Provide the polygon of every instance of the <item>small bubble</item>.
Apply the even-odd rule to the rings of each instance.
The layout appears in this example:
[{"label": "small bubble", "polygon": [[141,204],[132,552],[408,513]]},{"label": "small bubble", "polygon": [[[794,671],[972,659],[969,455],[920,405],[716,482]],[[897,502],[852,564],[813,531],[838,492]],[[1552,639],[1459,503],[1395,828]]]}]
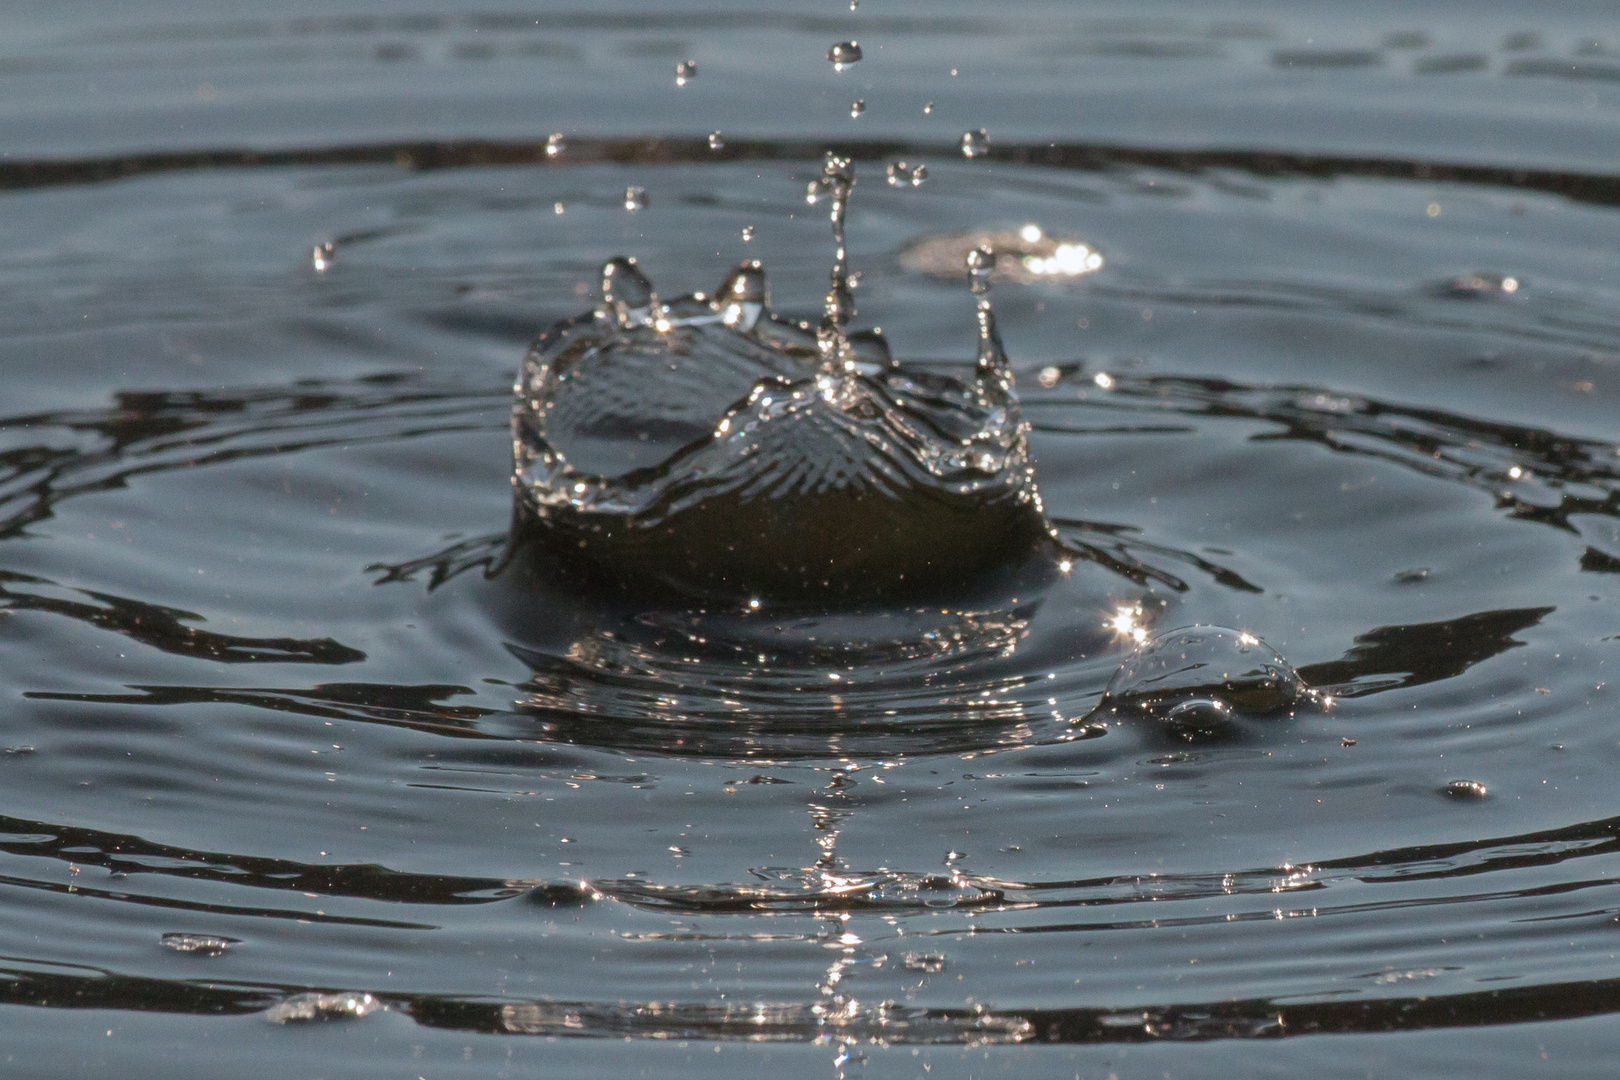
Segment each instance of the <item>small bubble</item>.
[{"label": "small bubble", "polygon": [[215,956],[223,954],[233,946],[240,943],[239,939],[221,936],[173,932],[161,934],[160,942],[162,946],[181,953],[205,956]]},{"label": "small bubble", "polygon": [[683,88],[689,80],[696,77],[698,70],[696,62],[689,59],[678,64],[676,70],[676,85]]},{"label": "small bubble", "polygon": [[866,107],[864,100],[860,99],[856,99],[851,106],[850,114],[852,118],[858,117],[865,111]]},{"label": "small bubble", "polygon": [[602,895],[587,881],[540,884],[524,895],[528,901],[543,906],[555,907],[582,906],[594,900],[602,899]]},{"label": "small bubble", "polygon": [[545,152],[548,158],[553,158],[562,154],[566,149],[566,139],[562,133],[554,133],[547,138]]},{"label": "small bubble", "polygon": [[1488,794],[1488,789],[1484,783],[1471,780],[1454,780],[1445,785],[1441,790],[1442,795],[1458,800],[1473,800],[1484,799]]},{"label": "small bubble", "polygon": [[624,207],[627,211],[635,212],[647,207],[649,200],[644,188],[636,186],[631,186],[626,189],[624,199]]},{"label": "small bubble", "polygon": [[1254,634],[1215,626],[1191,626],[1137,639],[1142,643],[1112,676],[1097,713],[1123,713],[1162,721],[1183,738],[1214,732],[1239,716],[1253,718],[1290,714],[1302,700],[1318,701],[1287,661]]},{"label": "small bubble", "polygon": [[750,225],[744,227],[741,231],[741,237],[744,243],[751,242],[755,234],[755,230],[754,226]]},{"label": "small bubble", "polygon": [[708,137],[708,145],[711,151],[717,151],[723,149],[725,145],[721,131],[714,131]]},{"label": "small bubble", "polygon": [[265,1014],[266,1019],[277,1024],[308,1023],[322,1021],[357,1019],[387,1008],[369,993],[353,992],[329,993],[308,992],[291,996],[270,1007]]},{"label": "small bubble", "polygon": [[928,952],[913,952],[904,954],[903,964],[906,969],[928,973],[937,973],[945,968],[946,958],[943,954]]},{"label": "small bubble", "polygon": [[860,45],[854,41],[848,41],[835,44],[828,49],[827,60],[833,64],[835,71],[841,72],[848,66],[860,61],[863,55]]},{"label": "small bubble", "polygon": [[986,129],[981,128],[963,133],[961,141],[961,149],[964,157],[973,158],[985,155],[989,148],[989,137]]}]

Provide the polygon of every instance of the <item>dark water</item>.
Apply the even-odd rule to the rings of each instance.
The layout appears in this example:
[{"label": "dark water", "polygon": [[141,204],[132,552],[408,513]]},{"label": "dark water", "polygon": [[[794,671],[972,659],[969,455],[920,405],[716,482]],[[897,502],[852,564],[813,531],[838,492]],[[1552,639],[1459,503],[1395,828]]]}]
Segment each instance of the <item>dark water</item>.
[{"label": "dark water", "polygon": [[[1620,1006],[1620,797],[1615,794],[1620,558],[1620,35],[1607,6],[933,5],[839,1],[812,8],[125,5],[8,12],[0,56],[4,413],[1,423],[0,1006],[6,1073],[33,1076],[843,1075],[848,1076],[1608,1076]],[[1101,250],[1106,265],[1076,282],[995,285],[1047,512],[1086,559],[1054,586],[962,604],[744,618],[581,584],[532,553],[508,563],[511,375],[535,332],[589,307],[600,262],[632,253],[668,293],[712,287],[741,257],[765,259],[780,310],[814,314],[830,263],[825,218],[802,195],[829,143],[858,159],[849,238],[863,325],[881,324],[899,356],[950,374],[971,366],[975,324],[965,279],[924,272],[929,240],[1030,224]],[[1191,742],[1151,723],[1083,724],[1131,644],[1108,626],[1122,604],[1153,629],[1212,622],[1258,634],[1336,703]],[[893,158],[929,167],[919,189],[882,182]],[[853,37],[866,59],[835,76],[824,51]],[[983,126],[991,153],[964,160],[957,140]]]}]

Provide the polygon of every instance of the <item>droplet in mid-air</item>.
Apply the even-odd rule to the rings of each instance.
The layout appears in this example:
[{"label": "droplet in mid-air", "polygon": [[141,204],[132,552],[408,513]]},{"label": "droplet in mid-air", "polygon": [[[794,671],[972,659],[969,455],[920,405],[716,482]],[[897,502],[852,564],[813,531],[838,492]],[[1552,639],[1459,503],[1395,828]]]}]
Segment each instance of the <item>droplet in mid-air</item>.
[{"label": "droplet in mid-air", "polygon": [[835,44],[828,49],[827,60],[833,64],[835,71],[841,72],[848,66],[860,61],[863,55],[860,45],[854,41],[848,41]]},{"label": "droplet in mid-air", "polygon": [[934,107],[934,101],[929,101],[924,104],[923,111],[925,115],[931,115]]},{"label": "droplet in mid-air", "polygon": [[683,88],[689,80],[696,77],[698,70],[696,62],[689,59],[678,64],[676,70],[676,85]]},{"label": "droplet in mid-air", "polygon": [[546,143],[545,152],[548,158],[553,158],[562,154],[566,148],[566,139],[562,133],[554,133],[549,136]]},{"label": "droplet in mid-air", "polygon": [[627,211],[635,212],[647,207],[649,200],[644,188],[636,186],[631,186],[626,189],[624,199],[624,206]]},{"label": "droplet in mid-air", "polygon": [[982,245],[969,250],[965,257],[965,264],[969,272],[971,290],[977,296],[988,292],[990,285],[989,279],[996,266],[996,255],[990,247]]},{"label": "droplet in mid-air", "polygon": [[866,107],[864,100],[858,99],[852,103],[850,113],[852,118],[859,117],[865,111]]},{"label": "droplet in mid-air", "polygon": [[314,246],[312,254],[312,261],[313,269],[318,273],[324,273],[332,264],[335,251],[335,242],[327,241]]},{"label": "droplet in mid-air", "polygon": [[741,231],[741,237],[744,243],[751,242],[755,234],[754,226],[750,225],[744,227]]},{"label": "droplet in mid-air", "polygon": [[989,138],[986,129],[981,128],[963,133],[961,141],[961,149],[964,157],[973,158],[985,155],[989,149]]},{"label": "droplet in mid-air", "polygon": [[913,167],[904,161],[894,161],[887,166],[887,180],[890,186],[897,187],[919,187],[927,178],[928,174],[926,166],[920,164]]},{"label": "droplet in mid-air", "polygon": [[1093,716],[1114,716],[1155,721],[1172,737],[1188,741],[1226,736],[1238,730],[1240,720],[1290,716],[1301,705],[1318,703],[1318,694],[1306,687],[1286,660],[1257,636],[1225,627],[1189,626],[1145,638],[1114,674]]},{"label": "droplet in mid-air", "polygon": [[725,145],[721,131],[714,131],[708,137],[708,145],[711,151],[717,151],[723,149]]}]

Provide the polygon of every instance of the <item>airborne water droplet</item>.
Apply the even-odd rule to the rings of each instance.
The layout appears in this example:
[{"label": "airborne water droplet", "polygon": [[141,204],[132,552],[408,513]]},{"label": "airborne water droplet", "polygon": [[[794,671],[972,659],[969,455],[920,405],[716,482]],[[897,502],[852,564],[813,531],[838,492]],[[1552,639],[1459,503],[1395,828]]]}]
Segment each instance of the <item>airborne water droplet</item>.
[{"label": "airborne water droplet", "polygon": [[848,66],[861,60],[863,55],[860,45],[854,41],[848,41],[835,44],[828,49],[827,60],[833,64],[835,71],[841,72]]},{"label": "airborne water droplet", "polygon": [[328,241],[314,246],[312,254],[312,261],[313,269],[318,273],[324,273],[332,263],[335,250],[335,242]]},{"label": "airborne water droplet", "polygon": [[996,257],[994,251],[988,246],[981,245],[968,251],[964,261],[970,275],[970,286],[973,293],[979,296],[989,291],[989,276],[996,267]]},{"label": "airborne water droplet", "polygon": [[754,227],[750,225],[743,228],[741,232],[741,237],[744,243],[750,242],[753,238],[755,233]]},{"label": "airborne water droplet", "polygon": [[850,113],[852,118],[859,117],[865,110],[866,106],[864,100],[858,99],[852,103]]},{"label": "airborne water droplet", "polygon": [[545,152],[548,158],[553,158],[558,156],[566,150],[566,139],[562,133],[554,133],[547,138]]},{"label": "airborne water droplet", "polygon": [[971,158],[982,156],[988,152],[989,146],[989,138],[986,129],[981,128],[963,133],[961,141],[961,149],[964,157]]},{"label": "airborne water droplet", "polygon": [[604,305],[613,312],[620,326],[641,320],[637,318],[656,304],[656,297],[652,283],[632,258],[617,256],[605,262],[601,270],[601,291]]},{"label": "airborne water droplet", "polygon": [[923,111],[925,115],[931,115],[934,107],[934,101],[929,101],[924,104]]},{"label": "airborne water droplet", "polygon": [[688,81],[697,75],[698,69],[696,62],[689,59],[678,64],[676,70],[676,85],[683,88]]},{"label": "airborne water droplet", "polygon": [[720,131],[714,131],[708,137],[708,145],[711,151],[717,151],[723,149],[725,145],[722,135]]},{"label": "airborne water droplet", "polygon": [[649,202],[647,194],[644,188],[636,186],[626,188],[624,199],[624,206],[627,211],[635,212],[645,208]]}]

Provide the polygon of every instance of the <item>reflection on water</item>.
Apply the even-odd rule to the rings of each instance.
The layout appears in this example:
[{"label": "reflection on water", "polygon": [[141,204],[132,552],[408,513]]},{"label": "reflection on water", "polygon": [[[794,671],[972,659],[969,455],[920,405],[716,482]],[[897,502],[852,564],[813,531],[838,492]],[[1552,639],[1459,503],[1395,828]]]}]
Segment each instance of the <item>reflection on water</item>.
[{"label": "reflection on water", "polygon": [[[1325,14],[973,11],[419,13],[415,15],[21,14],[0,55],[8,386],[0,427],[0,781],[0,1011],[23,1018],[7,1051],[66,1073],[172,1074],[176,1046],[209,1045],[238,1073],[570,1071],[600,1075],[759,1071],[955,1075],[984,1066],[1095,1075],[1424,1072],[1519,1075],[1519,1051],[1562,1072],[1602,1071],[1571,1019],[1612,1017],[1617,822],[1610,792],[1620,469],[1614,426],[1617,220],[1606,16],[1411,9],[1390,25]],[[1022,420],[1002,416],[1056,537],[1034,563],[904,596],[731,593],[690,600],[569,557],[511,505],[511,374],[527,341],[550,325],[545,345],[605,346],[623,370],[544,397],[570,462],[609,479],[659,468],[749,413],[757,385],[829,375],[847,436],[905,423],[949,426],[986,365],[1016,379]],[[862,175],[829,282],[826,217],[852,168]],[[913,554],[963,555],[933,527],[913,529]],[[993,322],[965,285],[995,286]],[[650,283],[721,288],[672,299]]]}]

